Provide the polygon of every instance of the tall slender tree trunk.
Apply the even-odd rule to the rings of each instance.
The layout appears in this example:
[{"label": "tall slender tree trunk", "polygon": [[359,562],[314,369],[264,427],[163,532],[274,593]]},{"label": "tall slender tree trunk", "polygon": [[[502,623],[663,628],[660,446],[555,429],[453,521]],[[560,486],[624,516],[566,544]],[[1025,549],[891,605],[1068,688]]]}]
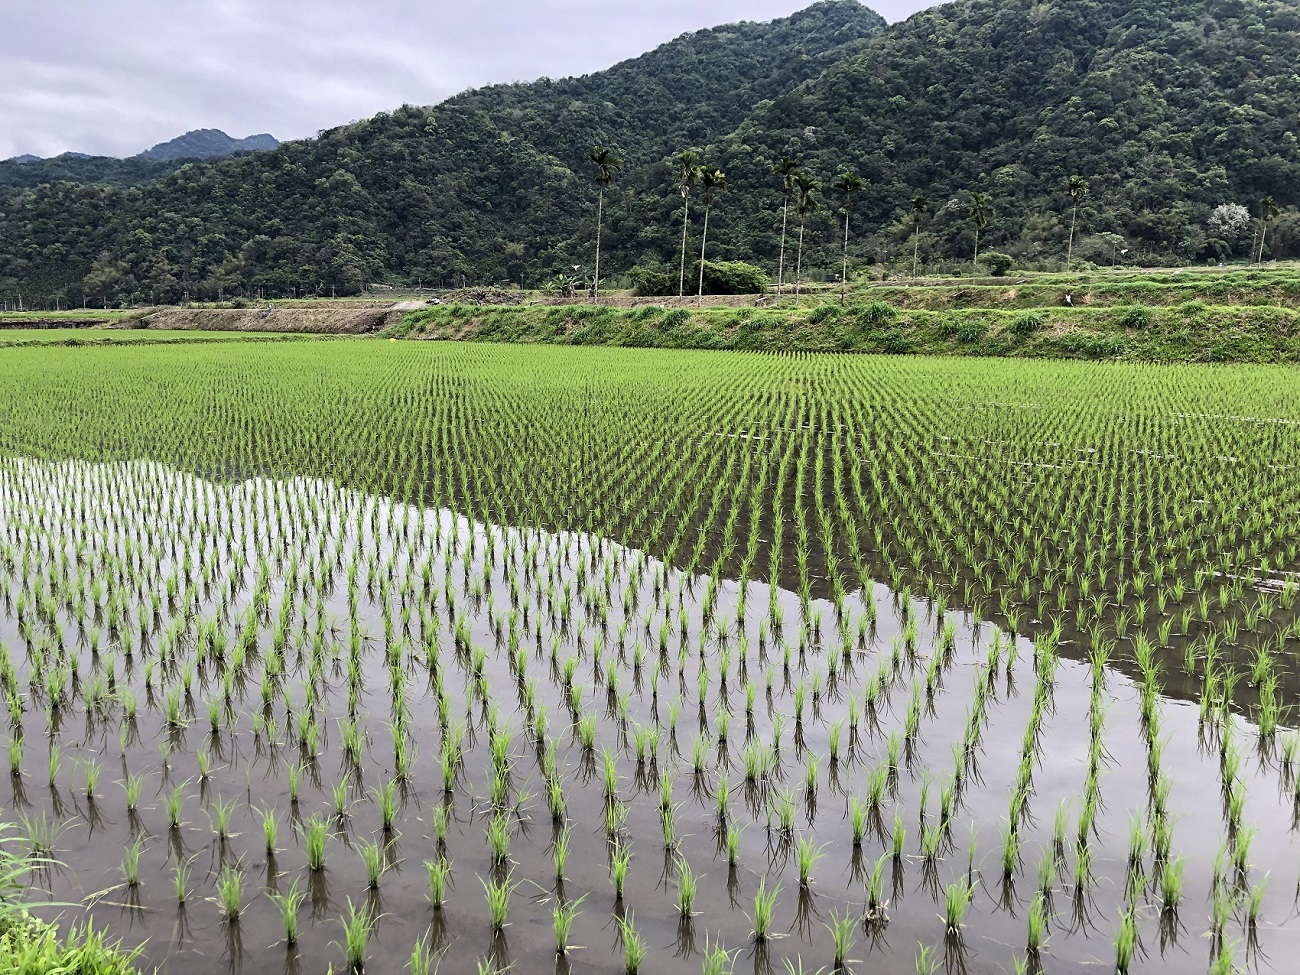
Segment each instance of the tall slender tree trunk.
[{"label": "tall slender tree trunk", "polygon": [[1077,222],[1077,215],[1078,207],[1076,206],[1073,211],[1071,227],[1067,252],[1067,274],[1070,270],[1072,265],[1072,253],[1073,241],[1075,234],[1075,230]]},{"label": "tall slender tree trunk", "polygon": [[681,254],[681,263],[679,283],[679,297],[684,296],[684,273],[687,235],[689,215],[689,196],[684,194],[684,211]]},{"label": "tall slender tree trunk", "polygon": [[974,264],[973,273],[978,274],[978,266],[979,244],[981,230],[977,225],[975,239],[975,247],[973,265]]},{"label": "tall slender tree trunk", "polygon": [[783,277],[784,259],[787,235],[789,193],[785,197],[785,202],[783,206],[783,216],[778,279],[778,297],[783,293]]},{"label": "tall slender tree trunk", "polygon": [[1266,241],[1268,226],[1267,218],[1263,223],[1263,224],[1259,242],[1257,264],[1262,264],[1262,257]]},{"label": "tall slender tree trunk", "polygon": [[799,237],[797,257],[796,278],[796,298],[800,297],[801,275],[801,263],[805,224],[804,220],[801,217],[799,232]]},{"label": "tall slender tree trunk", "polygon": [[919,219],[914,226],[914,242],[913,279],[917,277],[918,270],[919,248]]},{"label": "tall slender tree trunk", "polygon": [[706,204],[706,208],[703,229],[701,248],[700,264],[699,285],[697,297],[702,299],[704,272],[705,249],[707,244],[707,238],[709,215],[711,207]]},{"label": "tall slender tree trunk", "polygon": [[598,221],[596,247],[595,270],[594,298],[598,303],[599,299],[600,275],[601,239],[602,234],[603,220],[603,200],[604,186],[600,188],[598,199]]},{"label": "tall slender tree trunk", "polygon": [[849,240],[849,224],[850,216],[846,209],[845,220],[845,228],[843,254],[841,282],[841,303],[843,306],[846,302],[847,272],[847,248]]}]

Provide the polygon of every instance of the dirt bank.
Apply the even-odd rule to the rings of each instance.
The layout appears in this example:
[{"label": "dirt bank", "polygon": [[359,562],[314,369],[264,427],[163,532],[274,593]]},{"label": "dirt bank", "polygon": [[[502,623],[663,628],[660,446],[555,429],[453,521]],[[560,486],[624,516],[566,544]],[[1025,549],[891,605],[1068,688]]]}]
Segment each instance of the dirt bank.
[{"label": "dirt bank", "polygon": [[327,308],[171,309],[155,312],[142,319],[138,326],[151,329],[360,335],[373,333],[398,320],[404,312],[387,306],[378,308],[347,309]]}]

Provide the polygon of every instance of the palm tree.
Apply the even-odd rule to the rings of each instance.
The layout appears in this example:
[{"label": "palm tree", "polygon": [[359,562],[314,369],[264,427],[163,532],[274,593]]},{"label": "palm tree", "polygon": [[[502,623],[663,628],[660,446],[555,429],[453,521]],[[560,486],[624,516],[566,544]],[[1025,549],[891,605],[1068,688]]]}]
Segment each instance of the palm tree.
[{"label": "palm tree", "polygon": [[782,229],[778,275],[778,296],[782,293],[784,258],[787,235],[788,213],[790,198],[795,189],[795,178],[800,170],[798,162],[789,156],[782,158],[774,168],[775,174],[781,177],[784,200],[782,214]]},{"label": "palm tree", "polygon": [[839,173],[833,187],[844,194],[844,238],[841,283],[841,304],[846,303],[847,271],[847,250],[849,239],[849,227],[852,199],[853,195],[864,190],[867,184],[852,170],[844,169]]},{"label": "palm tree", "polygon": [[1090,186],[1088,180],[1078,175],[1073,175],[1068,178],[1067,186],[1069,194],[1073,202],[1073,211],[1067,256],[1067,272],[1069,272],[1072,262],[1072,251],[1079,206],[1089,193]]},{"label": "palm tree", "polygon": [[689,221],[689,197],[692,187],[699,181],[701,168],[698,153],[691,149],[687,149],[678,155],[675,160],[677,168],[676,177],[676,185],[684,201],[684,208],[679,287],[679,297],[684,296],[684,274],[687,236]]},{"label": "palm tree", "polygon": [[594,290],[594,299],[599,300],[601,240],[603,224],[603,198],[606,188],[611,185],[617,172],[622,169],[622,160],[611,151],[596,145],[586,158],[596,167],[596,182],[599,188],[598,203],[598,219],[596,247]]},{"label": "palm tree", "polygon": [[820,187],[816,180],[806,173],[798,173],[795,180],[798,197],[796,207],[796,212],[800,219],[798,250],[796,273],[796,299],[800,295],[802,253],[806,221],[807,217],[819,211],[821,207],[821,201],[815,196]]},{"label": "palm tree", "polygon": [[914,224],[914,245],[913,278],[917,277],[919,253],[919,228],[922,219],[929,209],[929,200],[923,195],[917,195],[912,202],[912,212]]},{"label": "palm tree", "polygon": [[975,273],[978,273],[978,265],[979,243],[981,232],[987,226],[994,214],[994,210],[990,199],[986,194],[974,191],[971,195],[971,201],[969,217],[975,227],[975,244],[974,259]]},{"label": "palm tree", "polygon": [[701,249],[698,297],[702,297],[704,273],[705,249],[707,242],[708,224],[710,209],[718,193],[725,189],[727,185],[725,173],[716,167],[706,165],[699,168],[699,180],[702,190],[702,199],[705,205],[705,213]]},{"label": "palm tree", "polygon": [[1258,252],[1257,264],[1262,263],[1262,259],[1269,222],[1279,216],[1281,211],[1271,195],[1266,195],[1261,202],[1263,219]]}]

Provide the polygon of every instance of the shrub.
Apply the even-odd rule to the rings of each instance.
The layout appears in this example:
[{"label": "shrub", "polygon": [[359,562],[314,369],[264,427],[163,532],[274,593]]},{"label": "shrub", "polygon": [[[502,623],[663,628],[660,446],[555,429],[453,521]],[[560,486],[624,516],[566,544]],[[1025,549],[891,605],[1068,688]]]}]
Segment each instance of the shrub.
[{"label": "shrub", "polygon": [[1042,328],[1044,323],[1040,316],[1031,312],[1026,312],[1016,317],[1012,322],[1009,329],[1012,334],[1019,337],[1024,337],[1034,334]]},{"label": "shrub", "polygon": [[859,307],[856,311],[857,318],[860,326],[867,327],[878,327],[892,322],[898,316],[898,311],[892,305],[882,301],[873,301]]},{"label": "shrub", "polygon": [[[716,295],[765,293],[769,287],[770,281],[768,274],[756,266],[743,262],[725,262],[705,261],[703,283],[705,294]],[[693,272],[694,280],[698,282],[700,266],[697,261]]]},{"label": "shrub", "polygon": [[1014,261],[1009,255],[998,252],[988,252],[981,256],[981,264],[986,267],[991,275],[997,277],[1005,276],[1014,266]]},{"label": "shrub", "polygon": [[1127,329],[1143,329],[1149,324],[1151,314],[1150,309],[1140,304],[1135,304],[1118,309],[1117,324],[1121,327]]},{"label": "shrub", "polygon": [[661,268],[650,265],[638,265],[630,270],[629,275],[632,282],[635,295],[644,297],[672,295],[676,293],[676,283],[668,273]]}]

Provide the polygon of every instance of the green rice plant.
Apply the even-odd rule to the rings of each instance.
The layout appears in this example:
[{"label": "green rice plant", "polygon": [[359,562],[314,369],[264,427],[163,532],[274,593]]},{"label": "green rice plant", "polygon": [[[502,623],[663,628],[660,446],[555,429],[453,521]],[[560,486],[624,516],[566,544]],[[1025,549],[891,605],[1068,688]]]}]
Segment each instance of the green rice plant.
[{"label": "green rice plant", "polygon": [[859,922],[858,918],[846,911],[841,915],[831,914],[831,920],[827,927],[832,936],[834,948],[834,957],[833,966],[836,971],[843,971],[849,960],[849,954],[855,942],[854,933]]},{"label": "green rice plant", "polygon": [[291,947],[297,944],[299,936],[298,918],[301,907],[305,899],[305,892],[300,889],[300,878],[295,878],[288,891],[281,893],[272,891],[269,895],[280,916],[286,945]]},{"label": "green rice plant", "polygon": [[580,900],[569,902],[558,902],[552,911],[552,926],[555,942],[557,956],[564,957],[568,955],[571,948],[570,935],[574,921],[579,913]]},{"label": "green rice plant", "polygon": [[1176,911],[1182,898],[1182,887],[1185,862],[1182,856],[1171,859],[1167,859],[1163,862],[1159,876],[1161,907],[1163,911],[1171,913]]},{"label": "green rice plant", "polygon": [[181,861],[176,864],[173,876],[173,887],[178,905],[183,905],[187,902],[189,895],[188,885],[191,874],[191,870],[187,862]]},{"label": "green rice plant", "polygon": [[386,868],[385,856],[386,848],[371,840],[365,840],[357,843],[357,850],[366,871],[367,884],[368,890],[378,890],[379,882]]},{"label": "green rice plant", "polygon": [[727,951],[718,944],[709,945],[707,938],[703,956],[702,975],[734,975],[734,965],[735,953]]},{"label": "green rice plant", "polygon": [[974,888],[968,884],[954,883],[947,886],[944,899],[944,913],[945,929],[950,935],[955,936],[959,935],[974,894]]},{"label": "green rice plant", "polygon": [[901,860],[905,851],[906,837],[907,831],[903,824],[901,813],[896,810],[891,837],[891,852],[895,861]]},{"label": "green rice plant", "polygon": [[223,918],[228,922],[233,922],[239,920],[243,908],[242,897],[243,876],[237,868],[231,867],[225,867],[218,878],[216,888],[217,894],[215,901]]},{"label": "green rice plant", "polygon": [[681,918],[688,918],[692,916],[694,904],[697,892],[697,881],[687,861],[681,859],[678,863],[677,888],[677,908]]},{"label": "green rice plant", "polygon": [[435,960],[435,953],[422,942],[417,942],[414,946],[408,964],[408,969],[412,975],[435,975],[436,971]]},{"label": "green rice plant", "polygon": [[435,910],[440,909],[446,902],[447,887],[451,872],[451,865],[449,861],[441,858],[434,860],[424,860],[428,882],[428,896],[431,904]]},{"label": "green rice plant", "polygon": [[343,949],[349,972],[358,975],[364,972],[370,939],[374,935],[375,919],[370,909],[364,906],[356,907],[349,898],[347,902],[348,915],[340,920],[343,930]]},{"label": "green rice plant", "polygon": [[624,895],[626,879],[631,860],[631,851],[620,847],[612,854],[610,862],[611,879],[616,899],[621,901]]},{"label": "green rice plant", "polygon": [[489,911],[491,928],[494,933],[502,931],[507,925],[510,897],[517,885],[512,883],[509,875],[501,879],[490,881],[479,880],[484,888]]},{"label": "green rice plant", "polygon": [[129,888],[137,888],[140,884],[139,870],[142,841],[137,838],[125,851],[124,859],[121,870],[124,881]]},{"label": "green rice plant", "polygon": [[165,803],[168,820],[168,825],[171,830],[178,830],[182,825],[181,817],[184,797],[183,786],[177,786],[168,796]]},{"label": "green rice plant", "polygon": [[313,815],[302,828],[303,832],[307,864],[310,870],[315,871],[323,870],[325,865],[325,852],[328,829],[326,822],[317,815]]},{"label": "green rice plant", "polygon": [[755,897],[753,914],[751,918],[753,940],[760,943],[770,940],[774,934],[772,924],[777,898],[779,894],[779,887],[768,892],[766,886],[766,878],[761,878]]},{"label": "green rice plant", "polygon": [[625,975],[637,975],[648,954],[648,946],[635,929],[634,916],[630,911],[626,916],[616,916],[619,932],[619,936],[623,946]]},{"label": "green rice plant", "polygon": [[1126,975],[1130,970],[1137,948],[1138,935],[1135,916],[1130,910],[1121,914],[1119,927],[1115,937],[1116,972],[1120,975]]},{"label": "green rice plant", "polygon": [[1027,915],[1027,933],[1026,952],[1032,958],[1038,956],[1046,944],[1048,919],[1045,904],[1045,896],[1041,888],[1035,895]]},{"label": "green rice plant", "polygon": [[511,841],[511,836],[508,821],[504,815],[499,814],[488,820],[487,839],[493,862],[497,864],[502,864],[508,861]]},{"label": "green rice plant", "polygon": [[102,764],[93,759],[82,762],[84,781],[84,793],[88,799],[93,800],[97,789],[98,780],[103,768]]}]

